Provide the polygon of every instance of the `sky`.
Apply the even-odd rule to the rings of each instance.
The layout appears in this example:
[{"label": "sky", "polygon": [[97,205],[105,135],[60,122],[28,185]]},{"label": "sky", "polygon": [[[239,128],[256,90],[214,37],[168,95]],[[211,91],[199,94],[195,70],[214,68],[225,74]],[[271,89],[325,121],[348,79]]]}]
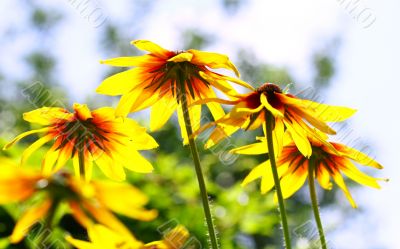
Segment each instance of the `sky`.
[{"label": "sky", "polygon": [[[326,222],[326,227],[336,226],[340,220],[340,229],[327,235],[334,243],[332,248],[371,249],[398,248],[397,236],[400,217],[398,212],[400,188],[400,171],[398,155],[400,136],[397,130],[400,119],[398,115],[398,95],[400,87],[395,74],[400,56],[400,34],[397,26],[400,22],[400,16],[397,12],[400,8],[400,2],[395,0],[374,1],[370,0],[359,0],[357,5],[352,5],[353,0],[341,0],[263,1],[247,0],[245,5],[235,15],[226,13],[214,0],[197,1],[193,0],[180,1],[174,0],[164,0],[158,4],[148,17],[125,26],[126,33],[137,34],[139,30],[142,37],[131,37],[131,39],[148,39],[158,43],[169,49],[180,49],[180,40],[179,31],[189,27],[195,27],[212,35],[217,41],[206,49],[230,55],[239,47],[251,47],[259,60],[287,68],[296,78],[301,86],[307,87],[312,78],[310,61],[313,52],[326,46],[327,39],[340,37],[341,45],[337,52],[337,60],[338,70],[328,91],[322,91],[320,94],[325,103],[348,106],[358,109],[356,116],[349,123],[349,136],[342,138],[346,141],[358,141],[366,146],[368,153],[384,165],[385,169],[374,176],[391,178],[389,183],[382,183],[382,190],[362,188],[354,189],[353,196],[360,207],[366,211],[366,215],[354,210],[354,219],[346,222],[333,210],[323,210],[323,218]],[[63,84],[69,88],[71,98],[77,101],[83,101],[99,83],[106,66],[95,63],[105,56],[96,46],[102,26],[84,16],[72,0],[58,1],[42,0],[45,5],[57,7],[63,11],[67,18],[60,30],[45,41],[45,45],[50,45],[60,62],[57,72]],[[18,76],[21,72],[20,61],[13,60],[16,54],[22,53],[30,46],[45,46],[29,36],[25,39],[13,41],[0,41],[0,63],[7,69],[6,73]],[[134,9],[126,8],[128,0],[100,1],[89,0],[90,5],[105,17],[114,20],[129,18]],[[19,8],[18,4],[11,0],[1,0],[0,5],[0,31],[12,25],[25,22],[23,15],[19,16],[7,10]],[[344,199],[342,205],[348,205]],[[230,56],[234,62],[237,58]]]}]

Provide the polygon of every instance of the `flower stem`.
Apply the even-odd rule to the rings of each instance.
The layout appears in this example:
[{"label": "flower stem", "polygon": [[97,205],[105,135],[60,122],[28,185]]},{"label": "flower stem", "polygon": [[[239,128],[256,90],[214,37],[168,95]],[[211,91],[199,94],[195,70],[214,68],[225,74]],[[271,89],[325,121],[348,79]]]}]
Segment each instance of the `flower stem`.
[{"label": "flower stem", "polygon": [[314,177],[314,162],[311,156],[309,163],[308,182],[309,186],[310,194],[314,216],[317,224],[320,240],[321,246],[323,249],[327,249],[327,245],[321,220],[319,211],[318,202],[315,186]]},{"label": "flower stem", "polygon": [[285,243],[287,249],[291,249],[291,245],[290,234],[288,226],[287,217],[284,201],[282,194],[279,177],[276,164],[274,152],[273,139],[272,133],[274,120],[272,115],[269,111],[265,111],[266,125],[266,138],[267,138],[269,158],[271,166],[277,196],[278,200],[280,216],[283,229]]},{"label": "flower stem", "polygon": [[79,148],[81,149],[78,149],[79,168],[80,178],[81,179],[85,179],[85,172],[84,153],[83,148]]},{"label": "flower stem", "polygon": [[212,249],[218,249],[218,244],[215,230],[211,213],[207,191],[205,182],[202,171],[201,166],[198,150],[195,142],[193,136],[193,132],[191,123],[189,113],[184,81],[181,76],[180,83],[181,87],[179,95],[186,129],[189,142],[189,145],[193,159],[194,164],[202,201],[204,211],[208,229],[211,246]]},{"label": "flower stem", "polygon": [[37,248],[42,248],[46,249],[51,248],[51,246],[49,242],[49,240],[51,237],[52,227],[53,229],[52,225],[56,210],[59,205],[59,200],[53,200],[53,203],[52,203],[49,211],[47,216],[44,221],[43,227],[40,231],[39,237],[38,242],[39,240],[39,247]]}]

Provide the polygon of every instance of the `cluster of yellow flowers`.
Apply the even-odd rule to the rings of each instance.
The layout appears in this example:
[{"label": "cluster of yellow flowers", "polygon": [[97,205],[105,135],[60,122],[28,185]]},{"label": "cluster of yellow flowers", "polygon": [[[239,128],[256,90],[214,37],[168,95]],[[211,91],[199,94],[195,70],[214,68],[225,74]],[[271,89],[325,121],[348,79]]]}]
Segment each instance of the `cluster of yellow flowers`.
[{"label": "cluster of yellow flowers", "polygon": [[[43,157],[41,173],[18,167],[3,159],[0,179],[0,204],[25,201],[40,192],[45,194],[43,201],[25,212],[18,222],[10,238],[11,242],[18,242],[40,218],[53,215],[55,209],[62,202],[67,204],[74,218],[88,230],[90,242],[82,241],[67,237],[68,241],[77,248],[100,248],[104,249],[125,248],[182,248],[189,235],[188,231],[179,225],[162,240],[146,244],[136,239],[130,231],[115,217],[114,213],[149,222],[157,217],[157,211],[143,208],[148,201],[146,196],[133,186],[122,182],[126,176],[124,168],[141,173],[150,173],[153,169],[152,164],[137,151],[158,148],[158,143],[141,126],[126,115],[151,107],[150,130],[155,131],[161,128],[176,110],[184,144],[190,144],[201,192],[212,248],[218,248],[208,204],[208,199],[201,170],[199,157],[194,139],[206,129],[215,128],[204,147],[210,148],[240,129],[253,130],[262,127],[265,137],[257,137],[257,143],[234,149],[232,153],[257,155],[267,153],[267,161],[255,167],[243,181],[242,186],[261,177],[261,192],[265,193],[275,187],[285,231],[286,221],[282,199],[288,198],[301,188],[307,178],[314,188],[314,178],[325,189],[332,189],[331,178],[344,192],[352,206],[357,207],[344,182],[342,174],[363,185],[379,188],[378,180],[361,172],[354,163],[381,169],[381,165],[366,154],[342,144],[329,141],[328,135],[337,134],[326,122],[341,122],[352,116],[356,111],[347,107],[331,106],[302,99],[282,91],[278,85],[267,83],[256,89],[242,80],[217,73],[213,69],[229,69],[239,77],[239,72],[226,55],[193,50],[175,52],[167,50],[149,41],[139,40],[132,42],[137,48],[150,53],[140,56],[109,59],[100,62],[112,66],[133,68],[106,78],[97,89],[97,93],[114,96],[122,95],[117,108],[103,107],[92,111],[84,104],[73,104],[73,112],[57,107],[45,107],[23,114],[24,120],[43,127],[19,135],[3,148],[6,149],[25,137],[34,134],[42,134],[39,139],[30,145],[21,156],[21,164],[25,164],[30,155],[47,143],[52,145]],[[214,122],[201,126],[201,110],[204,103],[214,118]],[[92,180],[93,162],[109,178],[116,181]],[[75,177],[62,168],[72,159]],[[239,94],[230,82],[248,89],[249,93]],[[234,106],[226,114],[221,104]],[[217,98],[216,90],[226,95],[228,99]],[[286,245],[290,249],[290,240],[285,233]],[[311,197],[316,200],[311,190]]]}]

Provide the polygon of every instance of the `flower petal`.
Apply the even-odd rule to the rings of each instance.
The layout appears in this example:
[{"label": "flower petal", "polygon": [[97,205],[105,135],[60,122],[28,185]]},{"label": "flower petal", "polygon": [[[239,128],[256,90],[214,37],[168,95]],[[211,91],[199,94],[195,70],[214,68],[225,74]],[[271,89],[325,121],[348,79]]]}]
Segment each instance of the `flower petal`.
[{"label": "flower petal", "polygon": [[202,65],[215,69],[219,68],[223,68],[231,70],[235,73],[238,78],[240,75],[239,71],[237,69],[234,64],[230,61],[228,56],[216,53],[200,51],[198,50],[191,49],[191,50],[186,51],[194,55],[191,61],[191,62],[198,65]]},{"label": "flower petal", "polygon": [[73,103],[73,108],[75,112],[75,113],[78,117],[80,120],[85,121],[88,119],[93,118],[93,117],[90,110],[86,104]]},{"label": "flower petal", "polygon": [[260,100],[263,106],[275,117],[279,118],[283,118],[284,116],[284,115],[280,110],[276,109],[270,105],[265,94],[260,94]]},{"label": "flower petal", "polygon": [[113,96],[126,94],[142,82],[138,73],[141,72],[140,68],[133,68],[120,73],[115,74],[105,79],[96,90],[96,93]]},{"label": "flower petal", "polygon": [[33,134],[46,132],[50,131],[50,128],[48,127],[44,128],[35,130],[28,131],[21,134],[16,137],[11,141],[4,146],[3,149],[4,150],[8,149],[9,148],[15,144],[17,142],[23,138],[29,135]]},{"label": "flower petal", "polygon": [[192,60],[193,56],[194,55],[188,52],[181,52],[183,53],[179,53],[173,57],[167,60],[167,61],[172,62],[176,62],[176,63],[188,61],[189,63]]},{"label": "flower petal", "polygon": [[50,125],[55,123],[61,120],[69,120],[73,118],[73,114],[71,113],[67,110],[63,108],[53,107],[43,107],[23,114],[23,119],[28,122],[43,125]]},{"label": "flower petal", "polygon": [[144,50],[150,52],[150,53],[162,58],[167,58],[169,54],[173,53],[169,51],[150,41],[146,40],[135,40],[130,43],[139,49],[142,50]]},{"label": "flower petal", "polygon": [[330,176],[328,170],[327,171],[323,165],[324,164],[320,164],[317,168],[318,168],[317,172],[316,177],[321,187],[327,190],[331,190],[332,188],[332,184],[330,180]]},{"label": "flower petal", "polygon": [[350,203],[353,208],[357,208],[357,206],[350,193],[346,185],[340,172],[336,171],[332,174],[334,180],[336,183],[342,190],[345,194]]},{"label": "flower petal", "polygon": [[157,60],[156,57],[147,54],[145,55],[139,56],[125,57],[121,57],[103,60],[100,61],[101,64],[104,64],[119,67],[125,67],[144,66],[155,65],[159,64],[164,61]]},{"label": "flower petal", "polygon": [[11,244],[12,243],[16,243],[20,242],[29,231],[32,226],[33,225],[46,215],[52,204],[51,200],[47,199],[46,199],[38,205],[29,208],[19,219],[10,237]]},{"label": "flower petal", "polygon": [[[290,172],[290,167],[287,173],[289,174],[285,174],[280,181],[280,186],[281,184],[283,198],[285,199],[290,197],[296,192],[303,186],[308,175],[307,169],[308,167],[308,163],[306,160],[302,166],[298,167],[296,171],[294,172]],[[276,194],[274,198],[276,201]]]},{"label": "flower petal", "polygon": [[171,116],[175,111],[177,107],[177,103],[175,99],[173,98],[163,97],[165,98],[162,98],[153,105],[151,110],[150,125],[150,129],[151,131],[155,131],[159,129],[169,120]]},{"label": "flower petal", "polygon": [[231,150],[230,153],[242,154],[247,155],[257,155],[264,154],[268,153],[268,147],[266,142],[258,142],[260,143],[256,143],[247,145],[237,148]]},{"label": "flower petal", "polygon": [[31,156],[31,154],[37,150],[45,144],[54,139],[53,135],[47,135],[41,138],[40,138],[29,146],[29,147],[25,149],[21,157],[21,165],[24,165],[29,157]]},{"label": "flower petal", "polygon": [[359,183],[360,184],[374,188],[380,189],[380,187],[378,183],[378,179],[375,178],[367,175],[362,172],[356,167],[354,165],[350,160],[346,159],[345,159],[340,162],[340,171],[342,172],[348,177],[354,181]]}]

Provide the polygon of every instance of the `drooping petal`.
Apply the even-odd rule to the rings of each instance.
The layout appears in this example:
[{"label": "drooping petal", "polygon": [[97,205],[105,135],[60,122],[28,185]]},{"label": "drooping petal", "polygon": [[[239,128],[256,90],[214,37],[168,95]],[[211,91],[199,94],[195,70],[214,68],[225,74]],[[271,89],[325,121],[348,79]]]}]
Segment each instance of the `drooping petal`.
[{"label": "drooping petal", "polygon": [[324,164],[320,164],[317,168],[318,169],[316,173],[317,173],[316,177],[321,187],[327,190],[331,190],[332,188],[332,184],[330,180],[330,176],[328,171],[327,171],[323,165]]},{"label": "drooping petal", "polygon": [[340,171],[341,171],[348,177],[354,181],[366,186],[368,186],[374,188],[380,189],[380,187],[378,183],[378,179],[375,178],[367,175],[362,172],[356,167],[354,165],[351,161],[347,159],[343,159],[340,163]]},{"label": "drooping petal", "polygon": [[308,174],[307,170],[308,166],[308,161],[303,164],[304,165],[299,167],[296,171],[292,172],[290,172],[290,168],[288,172],[288,173],[283,176],[280,182],[281,185],[283,198],[288,198],[294,194],[296,192],[303,186],[305,181],[307,178]]},{"label": "drooping petal", "polygon": [[65,109],[64,108],[52,107],[43,107],[23,114],[23,119],[28,122],[43,125],[50,125],[60,120],[69,120],[73,118],[73,114],[69,112]]},{"label": "drooping petal", "polygon": [[335,106],[319,103],[308,100],[302,100],[304,107],[312,109],[315,113],[315,116],[319,119],[325,122],[340,122],[345,120],[353,116],[356,111],[356,110],[346,107],[339,106]]},{"label": "drooping petal", "polygon": [[98,155],[94,156],[95,162],[96,164],[107,177],[109,178],[117,181],[121,181],[125,180],[126,176],[123,167],[119,163],[115,163],[115,161],[108,155],[104,152],[100,152]]},{"label": "drooping petal", "polygon": [[40,138],[29,146],[27,149],[25,149],[21,157],[21,165],[24,165],[29,157],[31,156],[31,154],[37,150],[45,144],[54,139],[53,135],[50,135],[50,134]]},{"label": "drooping petal", "polygon": [[169,54],[173,53],[152,42],[147,40],[136,40],[131,42],[131,44],[141,50],[144,50],[150,52],[150,53],[162,58],[167,58]]},{"label": "drooping petal", "polygon": [[65,239],[67,239],[65,240],[76,248],[81,249],[99,249],[98,246],[95,245],[89,242],[81,240],[75,239],[72,237],[68,235]]},{"label": "drooping petal", "polygon": [[83,205],[86,210],[100,223],[105,225],[114,230],[123,234],[130,234],[130,232],[120,220],[112,213],[107,209],[102,206],[95,206],[92,204],[84,201]]},{"label": "drooping petal", "polygon": [[10,237],[11,244],[12,243],[16,243],[20,242],[29,231],[33,225],[46,215],[52,204],[52,202],[50,199],[46,199],[39,204],[33,207],[30,207],[19,219]]},{"label": "drooping petal", "polygon": [[334,147],[346,156],[351,159],[362,165],[369,166],[379,169],[383,169],[383,166],[366,154],[353,148],[340,144],[336,143],[332,143]]},{"label": "drooping petal", "polygon": [[284,115],[280,110],[276,109],[270,105],[268,101],[266,96],[264,94],[260,94],[260,100],[263,106],[275,117],[279,118],[283,118],[284,116]]},{"label": "drooping petal", "polygon": [[334,171],[336,172],[333,172],[332,176],[335,182],[342,190],[349,201],[351,205],[353,208],[357,208],[357,206],[348,189],[347,188],[347,187],[340,172]]},{"label": "drooping petal", "polygon": [[88,119],[93,118],[93,117],[90,110],[86,104],[73,103],[73,108],[75,112],[75,113],[78,117],[81,120],[86,121]]},{"label": "drooping petal", "polygon": [[183,53],[179,53],[173,57],[167,60],[167,61],[179,63],[180,62],[191,61],[193,57],[193,54],[188,52],[181,52]]},{"label": "drooping petal", "polygon": [[303,129],[299,128],[295,129],[294,127],[296,123],[291,124],[291,123],[284,121],[285,125],[293,140],[300,152],[306,157],[310,157],[312,153],[312,148],[306,134],[305,133]]},{"label": "drooping petal", "polygon": [[17,136],[11,141],[4,146],[3,149],[4,150],[8,149],[9,148],[17,142],[23,138],[32,134],[41,133],[50,131],[50,128],[48,127],[44,128],[35,130],[28,131],[21,134]]},{"label": "drooping petal", "polygon": [[[120,214],[136,219],[145,221],[149,221],[154,219],[157,215],[157,210],[147,210],[142,207],[144,205],[148,202],[148,197],[137,189],[130,185],[122,183],[108,182],[101,181],[103,182],[95,182],[94,184],[96,187],[98,195],[98,199],[106,206],[113,211]],[[126,196],[132,196],[135,198],[126,198]]]},{"label": "drooping petal", "polygon": [[334,135],[336,134],[336,131],[335,131],[324,122],[323,121],[318,119],[318,118],[308,111],[304,109],[291,108],[292,111],[300,117],[303,118],[312,125],[321,131],[327,134]]},{"label": "drooping petal", "polygon": [[138,74],[140,72],[139,68],[134,68],[129,70],[119,73],[113,75],[105,79],[96,90],[96,93],[109,95],[113,96],[126,94],[142,82]]},{"label": "drooping petal", "polygon": [[101,64],[104,64],[119,67],[125,67],[144,66],[157,65],[164,62],[164,60],[157,60],[156,57],[149,55],[145,54],[147,55],[138,56],[126,57],[121,57],[103,60],[100,61]]},{"label": "drooping petal", "polygon": [[140,173],[151,173],[153,170],[154,169],[151,163],[138,152],[134,150],[133,149],[130,153],[130,158],[124,158],[126,159],[122,162],[124,163],[123,165],[130,170]]},{"label": "drooping petal", "polygon": [[268,153],[268,147],[266,142],[260,142],[256,143],[247,145],[237,148],[231,150],[230,152],[232,153],[248,155],[255,155],[264,154]]},{"label": "drooping petal", "polygon": [[175,111],[177,107],[177,101],[173,98],[168,98],[164,97],[154,104],[151,109],[150,128],[151,131],[155,131],[161,128],[168,121],[171,116]]},{"label": "drooping petal", "polygon": [[239,71],[237,69],[234,64],[230,61],[228,56],[216,53],[200,51],[192,49],[187,51],[192,54],[193,54],[193,58],[192,58],[191,62],[198,65],[204,65],[206,66],[214,69],[223,68],[231,70],[235,73],[238,78],[240,75]]}]

